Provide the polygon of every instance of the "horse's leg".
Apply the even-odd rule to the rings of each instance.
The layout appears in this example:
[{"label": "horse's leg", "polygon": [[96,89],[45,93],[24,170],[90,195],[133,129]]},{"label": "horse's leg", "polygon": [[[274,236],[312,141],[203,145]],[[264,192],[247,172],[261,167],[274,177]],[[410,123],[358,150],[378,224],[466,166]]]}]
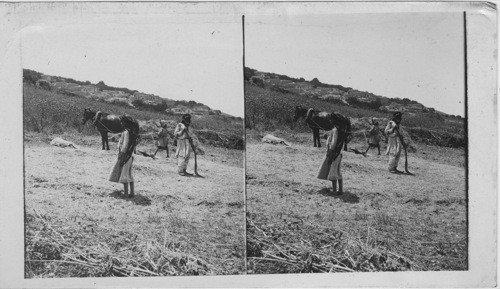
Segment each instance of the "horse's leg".
[{"label": "horse's leg", "polygon": [[318,147],[321,147],[320,134],[319,129],[316,129],[315,134],[317,135],[315,136],[318,144]]},{"label": "horse's leg", "polygon": [[104,135],[102,131],[100,131],[101,136],[102,150],[105,150],[105,148]]},{"label": "horse's leg", "polygon": [[106,149],[109,150],[109,145],[108,134],[106,131],[104,135],[106,145]]},{"label": "horse's leg", "polygon": [[[107,132],[101,131],[100,130],[101,138],[102,146],[102,150],[105,150],[106,148]],[[108,145],[108,149],[109,151],[109,147]]]},{"label": "horse's leg", "polygon": [[169,152],[168,143],[166,143],[166,148],[167,158],[169,158]]},{"label": "horse's leg", "polygon": [[316,144],[316,136],[315,129],[312,129],[313,135],[313,137],[314,147],[318,146]]}]

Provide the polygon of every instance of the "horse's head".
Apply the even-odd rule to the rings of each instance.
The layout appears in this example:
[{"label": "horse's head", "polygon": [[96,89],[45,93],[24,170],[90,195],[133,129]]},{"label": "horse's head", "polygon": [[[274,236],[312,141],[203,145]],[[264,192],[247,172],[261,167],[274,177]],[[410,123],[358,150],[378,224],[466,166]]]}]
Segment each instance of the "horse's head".
[{"label": "horse's head", "polygon": [[300,106],[296,106],[295,111],[294,118],[294,122],[295,122],[299,119],[306,116],[306,114],[308,110],[305,108],[299,105]]},{"label": "horse's head", "polygon": [[89,119],[92,119],[95,115],[97,113],[87,108],[85,108],[83,114],[82,125],[86,123]]}]

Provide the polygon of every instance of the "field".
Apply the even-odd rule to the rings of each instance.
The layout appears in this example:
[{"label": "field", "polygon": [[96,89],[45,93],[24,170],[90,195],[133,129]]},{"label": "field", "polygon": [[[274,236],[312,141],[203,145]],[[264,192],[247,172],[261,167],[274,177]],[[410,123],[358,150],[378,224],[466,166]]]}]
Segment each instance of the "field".
[{"label": "field", "polygon": [[[178,176],[175,156],[167,159],[164,151],[159,151],[156,161],[136,154],[134,159],[135,197],[129,199],[123,195],[123,186],[106,180],[117,156],[116,142],[110,141],[110,151],[101,150],[100,136],[91,125],[81,126],[82,113],[85,106],[118,114],[127,113],[142,121],[165,119],[177,120],[179,116],[172,116],[101,103],[78,97],[63,96],[26,85],[24,96],[25,225],[25,278],[132,276],[213,275],[224,274],[243,274],[245,266],[244,187],[243,151],[208,145],[203,146],[204,154],[198,157],[198,171],[204,178]],[[212,115],[210,118],[194,119],[194,130],[203,129],[220,133],[242,135],[242,123]],[[76,143],[77,149],[55,147],[48,144],[55,136]],[[142,141],[137,149],[152,152],[155,148],[152,141]],[[187,170],[193,172],[193,159]]]},{"label": "field", "polygon": [[[409,169],[415,176],[391,174],[387,171],[387,155],[378,156],[372,149],[367,157],[349,152],[343,152],[344,194],[333,195],[330,182],[316,179],[316,174],[325,152],[323,148],[312,148],[310,133],[289,134],[275,131],[274,134],[291,142],[292,146],[273,145],[260,142],[263,133],[247,131],[246,161],[247,227],[247,252],[249,273],[263,274],[270,273],[432,270],[467,270],[467,231],[464,150],[424,145],[419,145],[417,152],[409,155]],[[351,143],[349,147],[366,148],[363,143]],[[404,157],[400,162],[400,169],[404,164]]]},{"label": "field", "polygon": [[[402,133],[409,143],[409,170],[416,175],[392,174],[388,172],[384,143],[380,157],[373,148],[366,157],[352,152],[343,152],[342,169],[344,180],[344,194],[333,195],[331,182],[316,179],[316,174],[326,152],[324,147],[314,149],[311,131],[302,120],[293,122],[295,106],[300,105],[318,110],[339,112],[351,118],[354,139],[348,146],[364,152],[366,145],[363,134],[369,127],[368,123],[371,118],[378,118],[382,130],[392,114],[371,109],[357,108],[338,103],[260,87],[247,82],[245,87],[246,129],[247,270],[252,274],[330,272],[468,270],[467,244],[467,199],[465,186],[466,140],[463,120],[430,113],[403,114]],[[285,140],[292,146],[274,145],[261,142],[262,136],[272,134]],[[401,171],[404,167],[404,153],[399,165]]]}]

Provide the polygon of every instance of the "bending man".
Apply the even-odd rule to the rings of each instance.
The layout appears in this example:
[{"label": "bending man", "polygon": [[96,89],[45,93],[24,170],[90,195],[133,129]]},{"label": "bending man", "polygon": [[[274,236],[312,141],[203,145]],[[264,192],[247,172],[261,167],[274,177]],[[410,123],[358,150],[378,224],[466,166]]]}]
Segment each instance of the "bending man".
[{"label": "bending man", "polygon": [[366,154],[370,148],[378,148],[378,155],[380,155],[380,134],[379,123],[376,121],[372,119],[372,125],[369,131],[368,130],[368,135],[369,137],[367,143],[368,143],[368,147],[365,152],[365,156]]}]

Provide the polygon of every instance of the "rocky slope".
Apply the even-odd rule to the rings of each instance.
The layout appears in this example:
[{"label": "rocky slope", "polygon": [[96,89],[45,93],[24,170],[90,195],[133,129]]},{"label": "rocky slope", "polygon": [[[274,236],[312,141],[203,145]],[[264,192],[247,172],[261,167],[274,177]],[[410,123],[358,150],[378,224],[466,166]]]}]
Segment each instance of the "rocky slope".
[{"label": "rocky slope", "polygon": [[376,110],[384,112],[389,112],[398,111],[410,113],[435,113],[445,116],[449,115],[439,112],[432,108],[427,107],[416,101],[405,98],[389,98],[373,94],[369,92],[361,91],[348,87],[323,83],[316,78],[308,81],[303,78],[294,78],[279,74],[259,71],[251,68],[245,67],[245,79],[258,86],[281,92],[287,92],[310,98],[314,98],[318,99],[351,106]]},{"label": "rocky slope", "polygon": [[121,88],[109,86],[102,81],[95,84],[88,81],[83,82],[69,78],[48,75],[24,68],[23,73],[24,80],[41,88],[70,96],[78,96],[100,101],[134,107],[140,109],[149,109],[170,114],[182,114],[187,113],[199,115],[220,115],[223,113],[219,110],[213,110],[206,105],[192,101],[177,101],[161,97],[157,95],[140,92],[136,90],[131,90],[127,88]]}]

